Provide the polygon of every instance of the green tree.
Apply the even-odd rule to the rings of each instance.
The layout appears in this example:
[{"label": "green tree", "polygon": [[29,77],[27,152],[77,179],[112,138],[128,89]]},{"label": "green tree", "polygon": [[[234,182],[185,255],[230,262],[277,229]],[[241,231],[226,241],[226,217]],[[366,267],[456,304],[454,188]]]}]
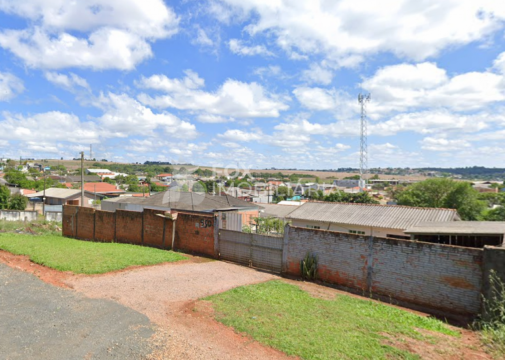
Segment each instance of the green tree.
[{"label": "green tree", "polygon": [[317,190],[309,188],[309,189],[306,190],[304,194],[304,197],[314,200],[323,200],[324,198],[324,194],[322,190]]},{"label": "green tree", "polygon": [[7,209],[9,204],[10,192],[9,188],[8,187],[4,185],[0,185],[0,209]]},{"label": "green tree", "polygon": [[14,210],[25,210],[28,203],[28,198],[22,195],[18,194],[14,195],[12,195],[9,200],[8,207],[9,209]]},{"label": "green tree", "polygon": [[274,196],[274,202],[279,202],[287,199],[288,198],[293,197],[294,193],[291,187],[283,186],[279,186]]},{"label": "green tree", "polygon": [[505,221],[505,207],[501,206],[494,209],[490,210],[483,216],[483,220],[490,221]]},{"label": "green tree", "polygon": [[367,192],[355,193],[346,193],[338,191],[339,192],[334,192],[324,197],[324,201],[331,202],[354,203],[374,204],[378,204],[379,202],[372,198]]},{"label": "green tree", "polygon": [[479,194],[469,183],[463,182],[459,182],[446,178],[441,178],[437,179],[430,179],[411,185],[395,196],[399,205],[415,206],[420,207],[445,208],[456,209],[463,220],[477,220],[482,212],[485,208],[485,202],[479,199]]},{"label": "green tree", "polygon": [[205,183],[201,181],[200,181],[193,183],[192,190],[194,192],[199,192],[203,193],[207,192],[207,189]]}]

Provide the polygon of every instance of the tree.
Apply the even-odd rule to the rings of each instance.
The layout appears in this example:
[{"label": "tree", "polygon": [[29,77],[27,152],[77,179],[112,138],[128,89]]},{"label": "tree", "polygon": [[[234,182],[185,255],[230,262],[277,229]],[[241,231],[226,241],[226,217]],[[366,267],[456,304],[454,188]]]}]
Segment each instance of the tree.
[{"label": "tree", "polygon": [[9,204],[10,191],[8,187],[4,185],[0,185],[0,209],[7,209]]},{"label": "tree", "polygon": [[469,183],[463,182],[457,182],[447,178],[442,178],[438,179],[429,179],[412,185],[396,195],[396,199],[399,205],[415,206],[420,207],[445,208],[456,209],[463,220],[477,220],[485,207],[485,202],[479,199],[479,194]]},{"label": "tree", "polygon": [[374,204],[378,204],[379,202],[372,198],[367,192],[353,193],[347,193],[338,191],[330,194],[324,197],[324,201],[331,202],[354,203]]},{"label": "tree", "polygon": [[279,186],[274,196],[274,202],[279,202],[287,199],[288,198],[293,197],[294,193],[292,189],[292,188],[285,186]]},{"label": "tree", "polygon": [[189,186],[187,184],[183,184],[181,188],[181,191],[184,192],[189,192]]},{"label": "tree", "polygon": [[306,190],[304,194],[304,197],[314,200],[323,200],[324,198],[324,194],[322,190],[315,190],[310,188]]},{"label": "tree", "polygon": [[488,221],[505,221],[505,207],[501,206],[494,209],[490,210],[483,216],[483,220]]},{"label": "tree", "polygon": [[205,183],[198,181],[193,184],[192,189],[193,192],[199,192],[203,193],[207,192],[207,189]]},{"label": "tree", "polygon": [[9,200],[8,207],[9,209],[14,210],[25,210],[28,203],[28,199],[25,196],[18,194],[14,195],[12,195]]}]

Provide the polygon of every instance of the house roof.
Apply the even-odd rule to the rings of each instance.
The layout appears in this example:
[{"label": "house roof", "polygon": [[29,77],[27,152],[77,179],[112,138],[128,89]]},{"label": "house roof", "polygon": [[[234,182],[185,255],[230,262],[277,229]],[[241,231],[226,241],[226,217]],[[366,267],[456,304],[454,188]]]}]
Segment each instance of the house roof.
[{"label": "house roof", "polygon": [[87,172],[90,173],[111,173],[113,172],[107,169],[87,169]]},{"label": "house roof", "polygon": [[[56,188],[49,188],[45,190],[45,197],[62,199],[66,199],[81,193],[81,190],[72,189]],[[43,197],[44,195],[44,191],[40,191],[35,193],[26,195],[26,197],[30,198],[35,197]]]},{"label": "house roof", "polygon": [[505,234],[505,222],[501,221],[459,221],[455,222],[423,222],[406,229],[405,233],[409,234],[444,235],[487,235],[498,234],[502,235]]},{"label": "house roof", "polygon": [[455,209],[426,208],[390,205],[361,204],[345,203],[316,202],[307,202],[288,215],[287,219],[316,221],[374,227],[398,229],[403,230],[422,222],[429,221],[445,222],[461,220]]},{"label": "house roof", "polygon": [[87,191],[93,193],[124,193],[125,191],[117,188],[116,186],[105,182],[91,182],[89,183],[85,183],[84,186],[85,191]]},{"label": "house roof", "polygon": [[158,177],[171,177],[172,175],[173,174],[165,173],[164,174],[160,174],[156,176]]},{"label": "house roof", "polygon": [[[83,179],[85,182],[96,182],[101,180],[102,179],[98,176],[94,175],[85,175],[84,174]],[[72,176],[68,176],[64,179],[68,182],[80,182],[81,180],[81,176],[79,175],[70,175]]]},{"label": "house roof", "polygon": [[115,199],[108,199],[104,201],[124,202],[140,204],[146,207],[152,206],[168,208],[176,210],[203,211],[223,210],[233,208],[249,208],[253,207],[257,208],[259,206],[241,200],[228,195],[214,195],[191,192],[186,192],[170,190],[158,193],[147,198],[120,197]]},{"label": "house roof", "polygon": [[262,210],[264,210],[261,216],[264,217],[268,217],[285,218],[292,212],[296,209],[296,207],[287,205],[271,204],[263,204],[263,203],[259,205],[264,209]]}]

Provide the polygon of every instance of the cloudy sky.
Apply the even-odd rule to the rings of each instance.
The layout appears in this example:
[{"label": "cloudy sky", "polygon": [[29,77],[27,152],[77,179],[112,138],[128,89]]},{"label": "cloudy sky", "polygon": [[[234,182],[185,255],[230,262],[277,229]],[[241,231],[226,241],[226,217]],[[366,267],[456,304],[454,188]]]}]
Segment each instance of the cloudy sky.
[{"label": "cloudy sky", "polygon": [[369,167],[408,166],[505,166],[505,2],[501,0],[393,0],[383,1],[327,0],[210,0],[206,1],[118,0],[0,0],[0,157],[73,158],[92,144],[96,157],[117,161],[165,160],[221,167],[236,163],[257,168],[323,168],[358,167],[359,117],[358,93],[371,93],[372,100],[368,106]]}]

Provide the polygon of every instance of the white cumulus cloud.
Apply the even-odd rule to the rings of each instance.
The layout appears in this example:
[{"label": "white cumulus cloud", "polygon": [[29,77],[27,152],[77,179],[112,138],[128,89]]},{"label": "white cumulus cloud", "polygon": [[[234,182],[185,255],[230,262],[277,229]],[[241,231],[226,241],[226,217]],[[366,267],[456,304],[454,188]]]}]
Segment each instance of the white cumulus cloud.
[{"label": "white cumulus cloud", "polygon": [[19,94],[24,91],[24,86],[22,80],[10,73],[4,72],[0,72],[0,101],[5,101],[9,100],[13,98]]},{"label": "white cumulus cloud", "polygon": [[0,1],[0,11],[27,19],[30,26],[24,29],[5,29],[0,32],[0,47],[7,49],[20,58],[30,67],[49,69],[58,69],[70,67],[78,67],[96,69],[114,69],[131,70],[139,63],[152,55],[150,42],[170,37],[178,31],[179,18],[162,0],[147,0],[140,2],[133,0],[87,0],[77,1],[55,0],[51,1],[35,0],[18,1],[12,0]]},{"label": "white cumulus cloud", "polygon": [[164,75],[154,75],[147,78],[143,78],[137,83],[138,87],[162,91],[164,95],[151,96],[145,93],[138,96],[141,102],[147,105],[158,108],[172,108],[195,111],[207,114],[242,118],[247,117],[278,117],[281,111],[289,109],[285,99],[275,94],[270,93],[261,85],[255,82],[249,83],[228,79],[215,92],[208,92],[201,89],[204,85],[204,81],[195,73],[191,71],[186,71],[186,76],[182,79],[171,79]]}]

